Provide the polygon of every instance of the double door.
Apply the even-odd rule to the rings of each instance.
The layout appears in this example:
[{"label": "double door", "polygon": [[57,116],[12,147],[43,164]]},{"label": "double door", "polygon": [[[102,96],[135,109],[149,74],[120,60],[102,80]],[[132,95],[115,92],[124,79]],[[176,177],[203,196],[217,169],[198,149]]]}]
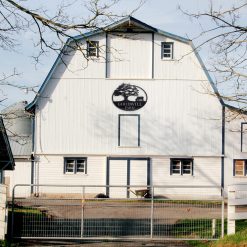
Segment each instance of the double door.
[{"label": "double door", "polygon": [[[150,184],[150,172],[151,174],[150,165],[150,158],[138,158],[112,157],[107,158],[107,171],[106,184],[110,186],[107,189],[107,194],[112,198],[123,198],[136,197],[131,191],[135,192],[135,190],[143,188]],[[115,186],[124,186],[122,187],[113,187]]]}]

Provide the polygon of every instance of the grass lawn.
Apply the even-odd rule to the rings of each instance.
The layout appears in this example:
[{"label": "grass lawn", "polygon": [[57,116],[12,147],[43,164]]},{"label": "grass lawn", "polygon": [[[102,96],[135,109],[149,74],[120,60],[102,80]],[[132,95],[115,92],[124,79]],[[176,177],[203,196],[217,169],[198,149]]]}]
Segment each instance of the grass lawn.
[{"label": "grass lawn", "polygon": [[236,221],[236,234],[231,235],[227,235],[223,238],[218,240],[219,241],[212,242],[214,241],[188,241],[188,244],[195,247],[246,247],[247,245],[247,220],[238,220],[240,221]]}]

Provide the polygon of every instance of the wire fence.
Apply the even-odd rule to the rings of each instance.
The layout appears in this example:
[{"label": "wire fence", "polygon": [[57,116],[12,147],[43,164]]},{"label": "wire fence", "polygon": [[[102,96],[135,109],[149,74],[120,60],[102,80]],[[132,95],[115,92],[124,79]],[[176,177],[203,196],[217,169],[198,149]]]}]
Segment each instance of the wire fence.
[{"label": "wire fence", "polygon": [[[183,186],[173,186],[169,187],[159,186],[77,186],[45,185],[17,185],[13,190],[13,195],[11,204],[9,217],[10,221],[9,228],[9,232],[13,238],[55,238],[60,239],[64,238],[69,239],[114,239],[172,239],[176,240],[181,239],[217,239],[224,235],[224,220],[225,210],[224,199],[220,188],[206,186],[196,187],[187,187],[187,193],[181,194],[181,190],[186,188]],[[19,188],[22,192],[22,197],[17,196]],[[34,193],[30,195],[30,186],[32,186]],[[210,196],[210,190],[217,191]],[[117,197],[119,189],[121,197]],[[207,194],[201,193],[207,189]],[[123,191],[126,191],[126,196],[123,196]],[[24,189],[27,193],[23,196]],[[172,194],[166,193],[173,190]],[[114,191],[114,195],[111,195],[111,191]],[[191,191],[195,192],[191,196]],[[177,195],[174,191],[178,191]]]}]

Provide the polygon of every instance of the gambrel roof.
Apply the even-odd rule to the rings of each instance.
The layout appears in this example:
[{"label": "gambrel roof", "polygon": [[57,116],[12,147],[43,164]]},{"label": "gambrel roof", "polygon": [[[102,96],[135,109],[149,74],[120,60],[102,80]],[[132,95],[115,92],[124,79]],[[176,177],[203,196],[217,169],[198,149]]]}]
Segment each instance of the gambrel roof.
[{"label": "gambrel roof", "polygon": [[27,105],[26,110],[28,111],[32,111],[36,104],[39,97],[43,92],[49,80],[52,76],[57,67],[61,60],[64,54],[66,49],[72,41],[73,42],[88,39],[93,36],[101,33],[108,32],[114,32],[112,31],[118,32],[120,27],[122,31],[125,26],[128,33],[128,27],[130,26],[135,28],[135,30],[142,32],[156,33],[172,39],[177,41],[185,43],[191,46],[194,51],[197,58],[205,74],[213,89],[221,104],[224,104],[223,100],[219,96],[218,91],[203,62],[198,53],[191,40],[171,33],[155,28],[131,16],[127,17],[122,19],[102,29],[97,30],[73,37],[68,39],[65,45],[55,61],[52,67],[40,88],[37,94],[34,99],[31,103]]}]

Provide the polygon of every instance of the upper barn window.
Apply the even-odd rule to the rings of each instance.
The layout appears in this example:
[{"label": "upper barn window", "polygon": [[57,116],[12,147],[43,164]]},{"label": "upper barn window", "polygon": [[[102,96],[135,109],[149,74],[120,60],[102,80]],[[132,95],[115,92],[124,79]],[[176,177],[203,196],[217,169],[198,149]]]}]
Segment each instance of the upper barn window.
[{"label": "upper barn window", "polygon": [[173,43],[171,42],[162,42],[161,45],[161,58],[164,59],[173,59]]},{"label": "upper barn window", "polygon": [[87,41],[87,56],[90,57],[99,57],[99,41]]}]

